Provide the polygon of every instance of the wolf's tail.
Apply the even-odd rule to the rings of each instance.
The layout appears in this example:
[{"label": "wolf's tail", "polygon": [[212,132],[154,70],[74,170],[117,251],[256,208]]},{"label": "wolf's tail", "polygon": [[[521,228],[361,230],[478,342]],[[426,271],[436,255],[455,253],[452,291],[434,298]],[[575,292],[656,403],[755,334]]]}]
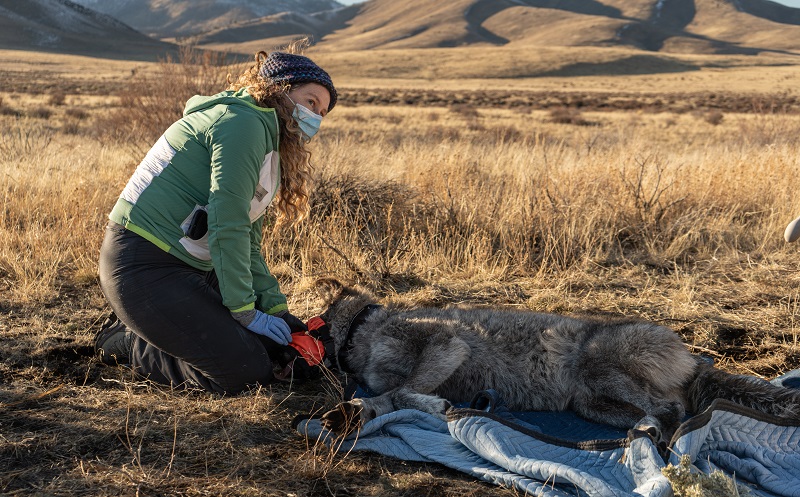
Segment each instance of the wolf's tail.
[{"label": "wolf's tail", "polygon": [[729,374],[705,364],[698,366],[696,377],[690,382],[687,393],[689,403],[688,410],[694,413],[702,412],[716,399],[725,399],[756,410],[783,418],[800,421],[800,390],[780,387],[751,376]]}]

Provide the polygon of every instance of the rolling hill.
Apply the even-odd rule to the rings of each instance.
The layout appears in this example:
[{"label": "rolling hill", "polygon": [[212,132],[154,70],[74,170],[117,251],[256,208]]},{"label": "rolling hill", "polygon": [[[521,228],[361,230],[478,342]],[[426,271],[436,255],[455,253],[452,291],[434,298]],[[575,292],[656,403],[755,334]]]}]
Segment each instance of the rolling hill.
[{"label": "rolling hill", "polygon": [[120,21],[67,0],[0,0],[0,48],[67,53],[82,53],[114,58],[139,58],[150,59],[178,48],[174,45],[155,40],[140,33]]},{"label": "rolling hill", "polygon": [[452,0],[445,2],[433,0],[371,0],[363,4],[334,11],[336,16],[285,14],[252,20],[246,23],[224,27],[197,36],[196,41],[201,45],[223,46],[235,51],[240,43],[247,47],[266,46],[307,33],[319,41],[318,49],[328,51],[405,48],[436,48],[460,46],[515,46],[521,48],[544,46],[627,46],[652,51],[700,53],[753,54],[764,52],[800,52],[800,9],[786,7],[768,0]]},{"label": "rolling hill", "polygon": [[308,14],[293,12],[287,12],[232,24],[223,28],[216,29],[187,38],[190,43],[211,49],[251,54],[272,47],[279,47],[301,36],[310,36],[312,40],[319,41],[325,36],[337,30],[345,28],[350,20],[357,15],[360,7],[356,5]]},{"label": "rolling hill", "polygon": [[347,28],[335,31],[323,38],[323,44],[340,49],[445,47],[473,44],[531,46],[627,45],[651,51],[683,51],[705,53],[755,53],[763,51],[800,51],[800,9],[793,9],[765,0],[456,0],[449,2],[437,2],[429,0],[410,0],[403,2],[388,0],[370,0],[349,23]]}]

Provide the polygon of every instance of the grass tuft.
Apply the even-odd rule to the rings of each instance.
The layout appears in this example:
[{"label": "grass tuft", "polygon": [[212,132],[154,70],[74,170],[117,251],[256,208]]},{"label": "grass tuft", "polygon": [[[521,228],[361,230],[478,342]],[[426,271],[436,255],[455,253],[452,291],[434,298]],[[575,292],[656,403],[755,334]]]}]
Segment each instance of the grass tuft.
[{"label": "grass tuft", "polygon": [[753,495],[750,489],[720,471],[715,471],[710,474],[692,471],[689,455],[682,455],[678,466],[670,465],[662,469],[662,473],[667,477],[672,485],[676,497],[749,497]]}]

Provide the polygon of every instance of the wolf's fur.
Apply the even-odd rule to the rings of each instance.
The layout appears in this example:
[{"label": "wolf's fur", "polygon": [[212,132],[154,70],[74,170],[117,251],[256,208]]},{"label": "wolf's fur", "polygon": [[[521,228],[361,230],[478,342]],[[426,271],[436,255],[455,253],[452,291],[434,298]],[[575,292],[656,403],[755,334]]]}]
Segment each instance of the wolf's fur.
[{"label": "wolf's fur", "polygon": [[322,317],[330,326],[336,350],[361,385],[379,395],[344,403],[323,416],[323,424],[334,431],[347,432],[362,422],[397,409],[412,408],[442,416],[452,403],[468,401],[480,390],[495,388],[512,410],[572,410],[589,419],[623,428],[636,428],[649,431],[654,437],[669,437],[687,412],[700,412],[718,398],[725,398],[773,415],[800,419],[800,393],[748,377],[731,375],[717,370],[691,355],[678,336],[668,328],[645,322],[616,322],[583,320],[557,315],[513,310],[420,308],[406,311],[389,306],[373,310],[350,336],[351,321],[376,298],[363,289],[344,287],[336,280],[323,280],[317,284],[329,306]]}]

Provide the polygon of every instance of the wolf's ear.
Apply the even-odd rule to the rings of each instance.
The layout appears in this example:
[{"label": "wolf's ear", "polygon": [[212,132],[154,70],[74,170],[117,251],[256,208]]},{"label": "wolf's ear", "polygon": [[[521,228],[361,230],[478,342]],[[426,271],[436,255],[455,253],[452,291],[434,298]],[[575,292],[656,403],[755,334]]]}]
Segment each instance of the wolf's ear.
[{"label": "wolf's ear", "polygon": [[319,296],[322,298],[326,305],[329,305],[335,301],[341,294],[345,287],[340,281],[334,278],[321,278],[315,282],[314,287]]}]

